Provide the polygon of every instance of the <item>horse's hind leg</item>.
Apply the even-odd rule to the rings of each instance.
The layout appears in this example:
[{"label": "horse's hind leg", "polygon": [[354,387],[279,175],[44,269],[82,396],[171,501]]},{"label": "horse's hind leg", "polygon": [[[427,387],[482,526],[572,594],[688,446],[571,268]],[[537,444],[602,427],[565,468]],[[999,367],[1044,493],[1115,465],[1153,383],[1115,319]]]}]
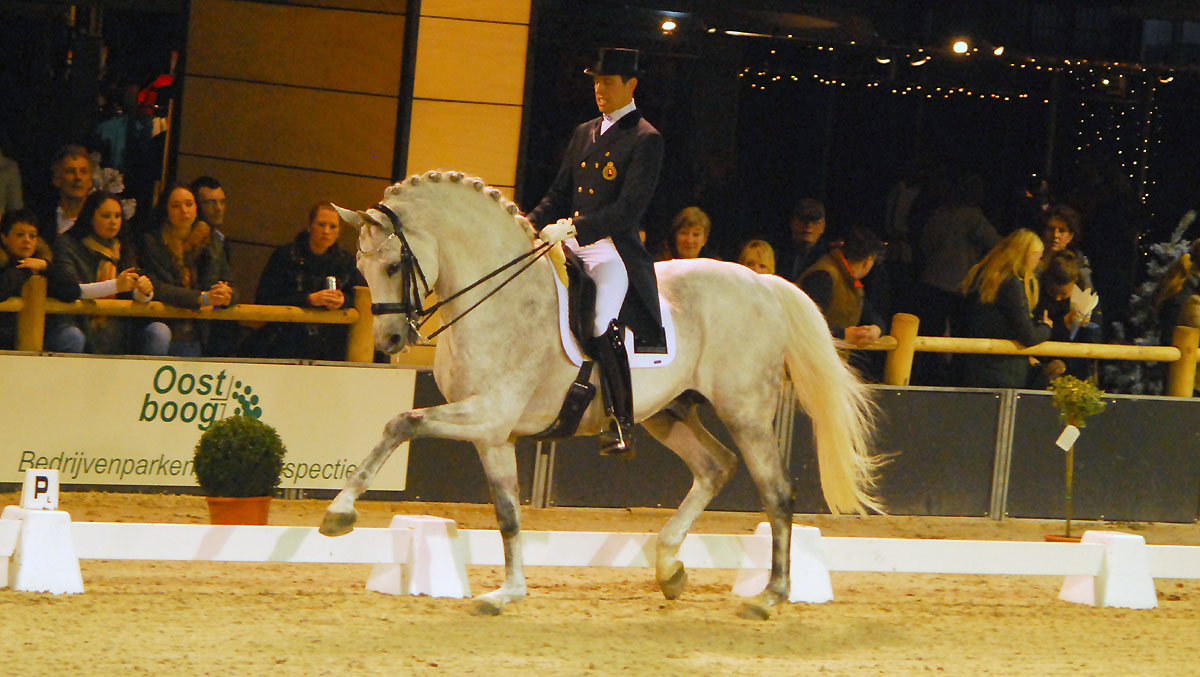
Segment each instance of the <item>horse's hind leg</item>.
[{"label": "horse's hind leg", "polygon": [[677,557],[680,546],[694,522],[724,485],[737,467],[737,457],[704,428],[698,417],[695,404],[678,401],[673,407],[658,413],[642,422],[647,431],[681,458],[693,473],[693,485],[675,513],[658,535],[656,551],[656,580],[666,599],[677,599],[687,584],[686,571]]},{"label": "horse's hind leg", "polygon": [[764,416],[758,413],[742,418],[735,416],[721,416],[741,452],[743,460],[761,495],[772,533],[772,560],[769,580],[762,593],[742,607],[740,615],[750,618],[765,619],[769,617],[769,607],[789,600],[790,594],[790,543],[793,514],[792,484],[779,449],[769,412]]},{"label": "horse's hind leg", "polygon": [[522,600],[526,594],[526,585],[523,569],[520,535],[520,512],[517,469],[513,442],[508,442],[500,445],[476,444],[489,484],[505,555],[505,579],[503,585],[495,591],[478,596],[475,600],[474,613],[482,615],[497,615],[507,603]]}]

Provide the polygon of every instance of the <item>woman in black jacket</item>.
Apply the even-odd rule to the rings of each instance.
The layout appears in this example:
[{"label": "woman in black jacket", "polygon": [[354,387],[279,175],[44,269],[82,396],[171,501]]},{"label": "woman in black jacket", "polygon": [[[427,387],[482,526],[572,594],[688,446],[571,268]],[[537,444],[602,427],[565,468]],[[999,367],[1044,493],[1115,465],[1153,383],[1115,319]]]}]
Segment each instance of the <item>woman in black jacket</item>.
[{"label": "woman in black jacket", "polygon": [[[1044,252],[1044,244],[1038,235],[1028,229],[1019,229],[1003,239],[977,264],[971,268],[962,284],[962,290],[967,297],[965,325],[965,335],[969,337],[1011,339],[1026,346],[1034,345],[1048,340],[1053,322],[1046,313],[1035,322],[1031,314],[1038,301],[1038,281],[1034,271]],[[961,359],[963,366],[963,385],[970,387],[1026,388],[1031,365],[1028,357],[1016,355],[964,355]]]},{"label": "woman in black jacket", "polygon": [[[320,203],[310,210],[308,228],[297,235],[293,242],[278,248],[268,260],[259,282],[256,301],[260,304],[323,308],[334,310],[353,305],[353,287],[367,284],[356,268],[355,256],[337,247],[341,224],[337,211],[329,203]],[[244,344],[242,352],[248,356],[298,359],[345,360],[348,325],[334,324],[273,323],[252,335]]]}]

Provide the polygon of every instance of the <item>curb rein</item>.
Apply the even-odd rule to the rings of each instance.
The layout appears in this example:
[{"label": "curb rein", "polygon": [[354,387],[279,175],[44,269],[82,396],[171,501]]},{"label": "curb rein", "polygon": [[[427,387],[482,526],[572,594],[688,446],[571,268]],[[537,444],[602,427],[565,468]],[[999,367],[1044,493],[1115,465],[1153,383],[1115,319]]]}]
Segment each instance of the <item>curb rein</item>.
[{"label": "curb rein", "polygon": [[[419,263],[405,237],[400,219],[392,210],[380,202],[373,207],[387,216],[393,227],[393,233],[401,242],[403,249],[400,261],[389,265],[388,271],[390,275],[401,274],[401,302],[371,304],[372,315],[401,314],[406,316],[409,326],[421,342],[427,343],[461,319],[505,286],[541,258],[547,254],[552,246],[545,243],[518,256],[469,285],[427,309],[423,307],[422,299],[432,293]],[[515,272],[473,304],[427,337],[421,335],[420,330],[440,308],[511,267],[530,257],[534,257]],[[425,292],[421,295],[417,288],[418,279]]]}]

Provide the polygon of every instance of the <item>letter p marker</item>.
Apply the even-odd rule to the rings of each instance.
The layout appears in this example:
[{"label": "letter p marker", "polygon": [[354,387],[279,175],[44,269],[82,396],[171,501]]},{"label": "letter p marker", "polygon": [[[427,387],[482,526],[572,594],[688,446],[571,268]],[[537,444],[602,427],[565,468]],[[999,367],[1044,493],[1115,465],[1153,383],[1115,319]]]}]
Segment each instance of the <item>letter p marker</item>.
[{"label": "letter p marker", "polygon": [[57,510],[59,497],[59,471],[55,469],[26,469],[23,484],[20,507],[30,510]]}]

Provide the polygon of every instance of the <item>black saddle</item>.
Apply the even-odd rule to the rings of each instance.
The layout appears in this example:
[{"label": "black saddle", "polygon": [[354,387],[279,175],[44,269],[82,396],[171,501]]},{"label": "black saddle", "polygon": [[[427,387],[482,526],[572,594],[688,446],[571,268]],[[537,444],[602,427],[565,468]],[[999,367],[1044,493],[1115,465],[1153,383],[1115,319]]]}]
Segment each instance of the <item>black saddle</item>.
[{"label": "black saddle", "polygon": [[[587,346],[592,337],[593,319],[595,315],[596,293],[596,283],[587,272],[582,260],[567,247],[562,247],[565,258],[565,266],[568,278],[568,325],[572,334],[580,346]],[[665,333],[662,327],[655,322],[647,320],[642,327],[636,322],[628,322],[634,332],[633,352],[663,354],[667,353],[666,346]],[[624,323],[624,317],[617,320]],[[622,315],[626,314],[622,308]]]}]

